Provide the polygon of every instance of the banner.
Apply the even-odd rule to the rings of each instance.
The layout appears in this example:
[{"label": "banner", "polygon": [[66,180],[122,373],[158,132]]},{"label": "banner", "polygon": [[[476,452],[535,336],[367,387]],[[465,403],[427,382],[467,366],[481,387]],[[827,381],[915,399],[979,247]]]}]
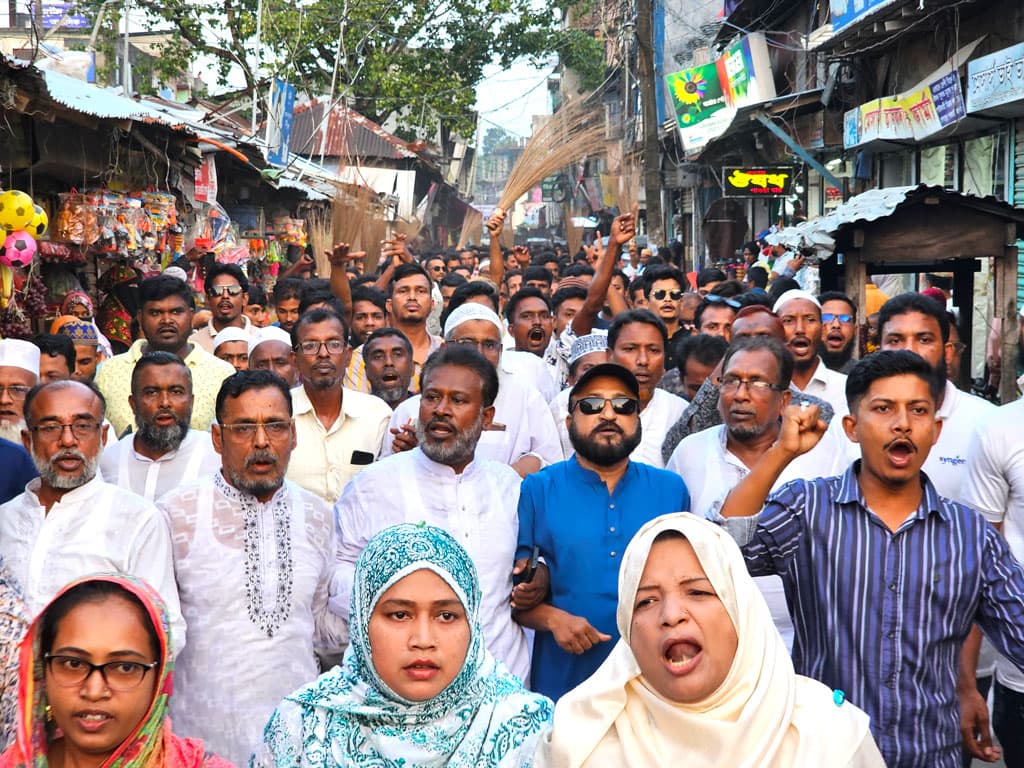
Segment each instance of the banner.
[{"label": "banner", "polygon": [[966,115],[966,111],[959,79],[954,71],[900,95],[872,100],[844,114],[844,148],[852,148],[875,140],[888,141],[921,141],[957,122]]},{"label": "banner", "polygon": [[218,191],[218,183],[215,159],[215,154],[204,154],[202,165],[195,169],[195,200],[202,202],[215,203]]},{"label": "banner", "polygon": [[860,20],[884,6],[891,5],[895,0],[830,0],[830,12],[833,30],[836,32]]},{"label": "banner", "polygon": [[268,113],[267,118],[267,132],[266,141],[268,149],[267,160],[270,164],[283,166],[288,164],[296,87],[276,77],[271,87]]},{"label": "banner", "polygon": [[1013,46],[968,62],[966,112],[975,112],[1024,100],[1024,43],[1019,43]]}]

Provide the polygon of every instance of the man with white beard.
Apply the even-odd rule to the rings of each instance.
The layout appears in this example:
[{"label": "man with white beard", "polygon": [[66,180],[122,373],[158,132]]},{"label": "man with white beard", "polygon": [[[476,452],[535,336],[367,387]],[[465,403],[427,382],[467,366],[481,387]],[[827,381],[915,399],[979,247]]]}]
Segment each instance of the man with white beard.
[{"label": "man with white beard", "polygon": [[21,444],[21,434],[25,425],[23,411],[23,405],[26,395],[38,382],[41,356],[39,348],[30,342],[17,339],[1,339],[0,344],[0,438]]},{"label": "man with white beard", "polygon": [[185,645],[185,629],[175,584],[170,534],[157,508],[139,496],[107,482],[97,473],[104,432],[105,400],[92,382],[62,380],[35,386],[24,399],[25,428],[21,438],[41,476],[27,484],[25,492],[0,507],[0,556],[23,587],[26,604],[33,615],[49,604],[55,594],[69,582],[95,572],[129,573],[148,582],[165,601],[171,618],[176,651]]},{"label": "man with white beard", "polygon": [[102,475],[106,480],[152,501],[182,484],[193,481],[220,463],[209,432],[189,429],[194,401],[190,369],[181,358],[169,352],[155,351],[143,354],[133,369],[129,402],[133,412],[136,426],[135,434],[107,447],[103,452],[100,465]]}]

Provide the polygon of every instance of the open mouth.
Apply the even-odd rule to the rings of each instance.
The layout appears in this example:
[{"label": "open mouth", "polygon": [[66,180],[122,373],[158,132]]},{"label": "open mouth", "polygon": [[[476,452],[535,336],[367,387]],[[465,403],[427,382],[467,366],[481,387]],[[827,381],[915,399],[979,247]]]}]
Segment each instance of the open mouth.
[{"label": "open mouth", "polygon": [[911,459],[916,452],[916,446],[910,441],[906,439],[897,439],[890,442],[886,447],[886,451],[892,463],[899,467],[904,467],[908,465]]},{"label": "open mouth", "polygon": [[680,675],[687,674],[697,666],[702,655],[702,646],[694,640],[670,640],[663,649],[663,656],[670,671]]},{"label": "open mouth", "polygon": [[799,337],[794,337],[790,340],[789,345],[790,349],[795,353],[803,353],[807,351],[811,348],[810,340],[806,337],[801,336]]},{"label": "open mouth", "polygon": [[382,383],[387,384],[394,385],[399,383],[400,378],[396,372],[392,371],[386,371],[382,374],[381,379]]},{"label": "open mouth", "polygon": [[112,722],[114,718],[107,713],[100,711],[84,711],[75,713],[74,718],[81,729],[87,732],[94,732],[103,729],[108,723]]},{"label": "open mouth", "polygon": [[528,335],[528,338],[531,342],[538,343],[542,342],[545,336],[543,328],[538,326],[531,328],[531,329]]},{"label": "open mouth", "polygon": [[436,420],[431,420],[427,426],[427,433],[432,437],[436,439],[443,440],[455,434],[454,426],[444,421]]},{"label": "open mouth", "polygon": [[440,667],[435,663],[428,661],[421,661],[419,660],[402,668],[412,680],[422,681],[430,680],[439,673]]}]

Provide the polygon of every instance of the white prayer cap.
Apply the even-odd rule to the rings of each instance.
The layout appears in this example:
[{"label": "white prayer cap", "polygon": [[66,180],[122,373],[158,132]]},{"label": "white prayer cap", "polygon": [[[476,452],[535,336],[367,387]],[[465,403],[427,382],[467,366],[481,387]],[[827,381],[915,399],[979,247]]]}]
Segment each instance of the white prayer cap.
[{"label": "white prayer cap", "polygon": [[27,371],[38,377],[40,368],[40,349],[30,342],[18,339],[0,339],[0,367],[16,367]]},{"label": "white prayer cap", "polygon": [[577,337],[573,342],[570,351],[568,362],[570,366],[584,356],[591,353],[598,352],[602,352],[608,350],[608,340],[606,332],[595,332],[583,336]]},{"label": "white prayer cap", "polygon": [[807,291],[800,289],[792,289],[783,293],[774,304],[773,311],[777,314],[783,305],[789,301],[799,299],[806,300],[814,304],[820,311],[821,307],[820,301],[814,295]]},{"label": "white prayer cap", "polygon": [[222,344],[236,341],[249,342],[249,334],[242,328],[235,326],[228,326],[215,335],[213,348],[215,352]]},{"label": "white prayer cap", "polygon": [[504,335],[504,327],[498,315],[488,307],[475,302],[467,302],[455,309],[448,317],[444,327],[444,336],[447,340],[458,326],[466,322],[476,320],[485,320],[493,324],[498,330],[499,335]]},{"label": "white prayer cap", "polygon": [[249,343],[248,352],[250,356],[261,343],[271,341],[279,341],[285,343],[290,349],[292,346],[292,340],[289,332],[278,326],[266,326],[247,338]]},{"label": "white prayer cap", "polygon": [[187,282],[188,278],[185,270],[180,267],[175,266],[171,266],[163,271],[163,274],[176,277],[184,282]]}]

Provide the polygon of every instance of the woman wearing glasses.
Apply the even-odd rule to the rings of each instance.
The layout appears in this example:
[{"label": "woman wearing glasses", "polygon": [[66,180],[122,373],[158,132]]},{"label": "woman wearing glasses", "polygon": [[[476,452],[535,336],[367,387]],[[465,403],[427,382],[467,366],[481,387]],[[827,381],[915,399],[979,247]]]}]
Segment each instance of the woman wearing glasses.
[{"label": "woman wearing glasses", "polygon": [[202,742],[173,735],[166,711],[172,690],[173,666],[168,615],[160,598],[145,582],[122,576],[94,575],[67,585],[33,622],[21,651],[16,743],[0,756],[1,768],[90,766],[128,768],[229,768],[231,764],[205,751]]}]

